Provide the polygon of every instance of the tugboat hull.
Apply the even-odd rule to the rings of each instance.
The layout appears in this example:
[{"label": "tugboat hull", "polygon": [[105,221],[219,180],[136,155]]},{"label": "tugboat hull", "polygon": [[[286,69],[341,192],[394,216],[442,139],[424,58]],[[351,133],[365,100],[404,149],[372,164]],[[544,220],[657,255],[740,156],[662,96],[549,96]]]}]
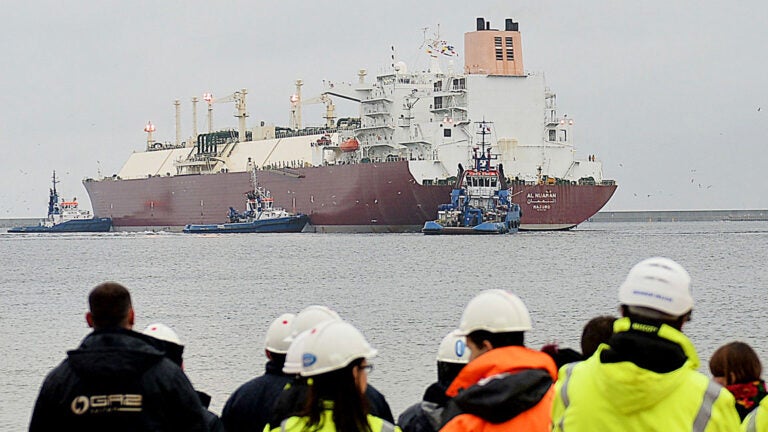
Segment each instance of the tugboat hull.
[{"label": "tugboat hull", "polygon": [[445,227],[434,221],[427,221],[422,231],[425,235],[467,235],[490,234],[504,234],[518,231],[517,229],[511,230],[506,223],[484,223],[470,227]]},{"label": "tugboat hull", "polygon": [[87,220],[73,220],[50,226],[41,225],[35,226],[30,226],[14,227],[8,230],[9,233],[44,233],[53,232],[57,233],[70,232],[109,232],[112,226],[112,222],[111,218],[94,218]]},{"label": "tugboat hull", "polygon": [[218,224],[203,224],[199,225],[189,224],[184,227],[183,232],[188,233],[276,233],[301,232],[309,221],[309,217],[305,215],[298,215],[289,217],[260,220],[248,222],[242,222]]}]

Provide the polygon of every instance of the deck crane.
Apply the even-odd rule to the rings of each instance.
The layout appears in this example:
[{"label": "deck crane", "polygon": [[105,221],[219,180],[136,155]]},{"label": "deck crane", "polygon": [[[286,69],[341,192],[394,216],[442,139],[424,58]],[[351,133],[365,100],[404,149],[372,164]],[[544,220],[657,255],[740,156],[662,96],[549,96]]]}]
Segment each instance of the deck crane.
[{"label": "deck crane", "polygon": [[303,84],[303,80],[299,79],[296,82],[296,92],[290,98],[291,109],[290,126],[292,129],[297,130],[302,128],[302,107],[305,105],[321,103],[325,104],[326,110],[326,114],[324,117],[326,120],[326,128],[333,128],[334,124],[335,116],[334,117],[335,106],[329,95],[325,93],[313,98],[307,99],[302,99],[301,94],[301,88]]},{"label": "deck crane", "polygon": [[248,117],[246,110],[246,101],[247,89],[242,89],[222,98],[214,99],[212,93],[205,93],[202,99],[208,103],[208,131],[213,133],[213,128],[212,124],[213,120],[213,104],[217,103],[235,102],[236,113],[235,115],[238,119],[238,141],[241,142],[245,141],[246,137],[246,117]]}]

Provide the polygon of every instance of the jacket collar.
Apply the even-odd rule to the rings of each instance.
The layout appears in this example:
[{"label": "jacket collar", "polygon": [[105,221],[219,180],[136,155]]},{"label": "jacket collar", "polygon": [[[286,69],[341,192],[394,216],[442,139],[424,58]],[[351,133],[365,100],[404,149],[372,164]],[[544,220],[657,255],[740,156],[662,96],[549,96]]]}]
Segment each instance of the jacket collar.
[{"label": "jacket collar", "polygon": [[467,364],[451,384],[446,392],[449,397],[455,397],[461,389],[468,388],[483,379],[506,372],[513,373],[528,369],[543,369],[551,376],[553,380],[557,379],[557,369],[553,360],[548,354],[519,346],[508,346],[493,349],[479,356]]}]

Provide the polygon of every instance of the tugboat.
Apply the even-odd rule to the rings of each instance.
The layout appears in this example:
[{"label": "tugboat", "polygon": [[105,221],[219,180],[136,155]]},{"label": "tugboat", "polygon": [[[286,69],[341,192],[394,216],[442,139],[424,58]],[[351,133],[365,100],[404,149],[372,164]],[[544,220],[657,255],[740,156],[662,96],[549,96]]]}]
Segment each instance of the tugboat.
[{"label": "tugboat", "polygon": [[183,228],[183,233],[274,233],[301,232],[310,219],[307,215],[290,213],[281,208],[274,207],[274,200],[269,191],[257,185],[255,168],[252,172],[252,180],[254,184],[254,190],[246,193],[246,205],[244,213],[240,213],[231,206],[228,212],[229,223],[217,224],[188,224]]},{"label": "tugboat", "polygon": [[490,122],[478,122],[478,133],[481,137],[480,147],[473,147],[473,168],[465,171],[460,163],[456,182],[451,194],[451,203],[438,206],[438,218],[433,221],[427,221],[421,231],[427,235],[447,234],[504,234],[517,232],[520,225],[521,211],[520,206],[510,201],[510,191],[501,164],[494,168],[492,161],[498,157],[491,154],[491,146],[486,137],[491,134]]},{"label": "tugboat", "polygon": [[112,218],[94,218],[89,210],[79,209],[77,199],[73,198],[71,201],[61,200],[55,185],[60,181],[57,180],[54,170],[52,180],[53,184],[49,194],[48,212],[47,218],[41,221],[39,225],[33,226],[28,226],[14,227],[8,230],[9,233],[34,233],[57,232],[109,232],[112,226]]}]

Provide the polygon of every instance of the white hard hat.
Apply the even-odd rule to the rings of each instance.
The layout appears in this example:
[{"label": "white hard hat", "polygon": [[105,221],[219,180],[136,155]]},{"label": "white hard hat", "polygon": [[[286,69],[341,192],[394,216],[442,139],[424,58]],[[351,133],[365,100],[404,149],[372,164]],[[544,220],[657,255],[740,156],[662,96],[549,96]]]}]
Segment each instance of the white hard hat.
[{"label": "white hard hat", "polygon": [[341,317],[335,312],[326,306],[316,305],[312,305],[305,308],[294,318],[290,334],[287,341],[289,342],[299,334],[316,326],[324,321],[333,320],[341,320]]},{"label": "white hard hat", "polygon": [[460,334],[465,336],[475,331],[484,330],[493,333],[518,332],[531,330],[532,326],[528,310],[523,302],[515,295],[510,292],[500,289],[490,289],[480,293],[469,302],[465,309],[459,326]]},{"label": "white hard hat", "polygon": [[470,348],[466,345],[465,336],[458,330],[453,330],[443,338],[439,347],[436,361],[450,363],[465,364],[469,362],[469,358],[471,353]]},{"label": "white hard hat", "polygon": [[290,345],[286,354],[286,357],[283,368],[283,373],[291,375],[295,375],[301,373],[302,361],[302,357],[306,338],[310,331],[305,331],[294,337]]},{"label": "white hard hat", "polygon": [[149,325],[143,330],[143,334],[151,336],[157,339],[173,343],[177,345],[183,345],[180,339],[175,331],[169,327],[161,323],[154,323]]},{"label": "white hard hat", "polygon": [[311,329],[304,342],[301,373],[302,376],[314,376],[341,369],[347,366],[353,361],[360,358],[370,358],[376,355],[378,351],[371,347],[359,330],[347,322],[339,320],[335,320],[322,323],[318,326]]},{"label": "white hard hat", "polygon": [[269,351],[279,354],[285,354],[290,346],[290,341],[286,341],[286,338],[291,335],[292,323],[296,315],[289,313],[285,313],[276,318],[270,325],[267,331],[265,339],[265,348]]},{"label": "white hard hat", "polygon": [[665,313],[676,317],[684,315],[693,308],[693,300],[690,288],[691,278],[687,271],[680,265],[671,259],[660,257],[654,257],[642,261],[634,266],[619,289],[619,300],[622,305],[644,307]]}]

